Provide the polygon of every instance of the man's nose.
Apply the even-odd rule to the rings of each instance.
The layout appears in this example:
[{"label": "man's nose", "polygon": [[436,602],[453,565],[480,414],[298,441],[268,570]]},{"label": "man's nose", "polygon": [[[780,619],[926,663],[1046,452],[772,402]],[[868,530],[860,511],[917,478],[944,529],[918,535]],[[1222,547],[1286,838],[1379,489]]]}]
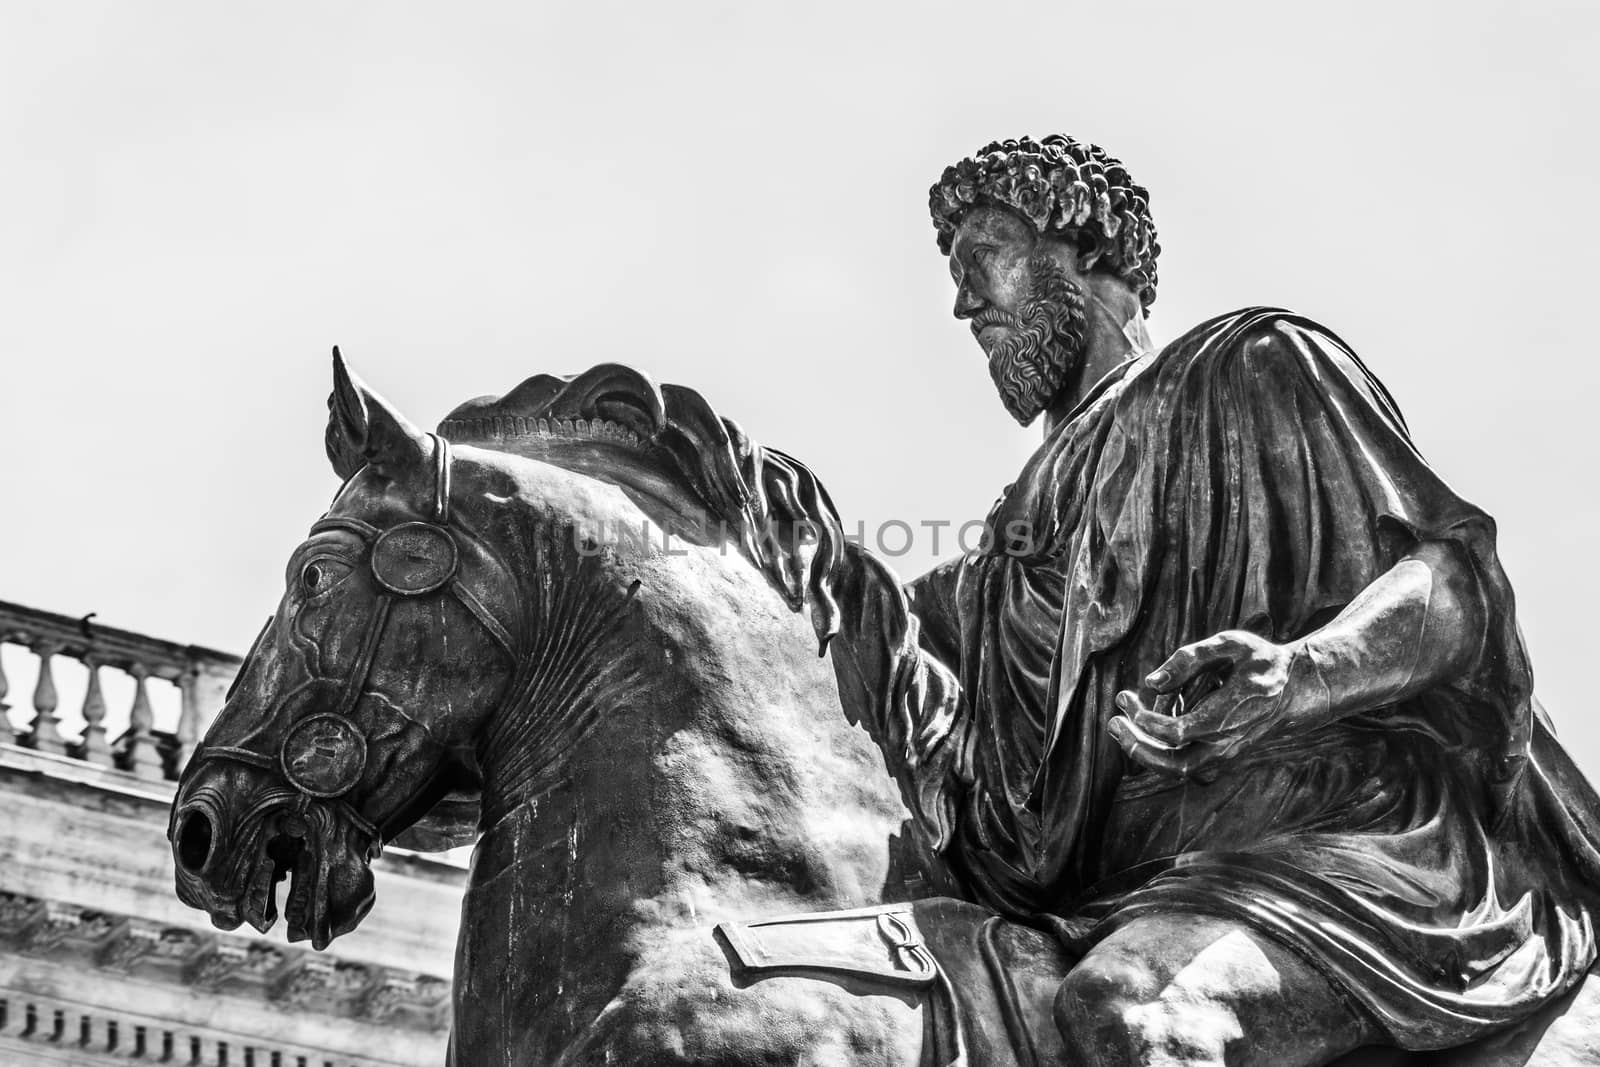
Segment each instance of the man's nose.
[{"label": "man's nose", "polygon": [[984,307],[984,301],[973,292],[969,286],[963,283],[958,286],[953,312],[954,316],[959,319],[966,319],[972,317],[976,312]]}]

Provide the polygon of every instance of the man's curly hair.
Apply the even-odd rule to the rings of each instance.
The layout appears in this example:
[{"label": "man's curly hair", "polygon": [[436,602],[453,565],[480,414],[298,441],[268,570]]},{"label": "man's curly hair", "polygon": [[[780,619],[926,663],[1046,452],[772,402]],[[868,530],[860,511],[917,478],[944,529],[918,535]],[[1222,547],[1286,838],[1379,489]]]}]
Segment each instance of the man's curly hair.
[{"label": "man's curly hair", "polygon": [[1149,210],[1147,189],[1133,182],[1122,163],[1099,147],[1061,135],[1049,135],[1039,142],[1027,137],[994,142],[946,169],[939,181],[930,188],[929,206],[941,253],[948,255],[957,224],[973,206],[986,203],[1010,207],[1031,221],[1039,233],[1052,233],[1071,239],[1091,237],[1105,253],[1101,263],[1133,288],[1147,314],[1156,297],[1158,244],[1156,230]]}]

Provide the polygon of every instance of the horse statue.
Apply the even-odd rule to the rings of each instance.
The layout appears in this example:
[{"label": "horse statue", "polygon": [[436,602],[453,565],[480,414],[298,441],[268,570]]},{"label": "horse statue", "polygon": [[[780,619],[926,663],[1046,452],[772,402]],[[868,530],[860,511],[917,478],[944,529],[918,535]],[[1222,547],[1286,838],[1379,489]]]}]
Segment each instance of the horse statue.
[{"label": "horse statue", "polygon": [[610,363],[571,378],[537,375],[502,397],[468,401],[426,434],[354,378],[336,352],[326,451],[345,484],[289,561],[286,590],[179,783],[169,828],[179,897],[224,928],[273,926],[281,881],[289,936],[321,948],[359,924],[375,899],[370,864],[386,842],[438,850],[476,839],[454,971],[451,1063],[463,1067],[551,1064],[1049,1064],[1065,1062],[1049,1007],[1070,962],[1056,937],[963,901],[936,854],[954,810],[946,783],[960,780],[963,745],[943,713],[960,695],[938,666],[916,657],[916,621],[893,574],[842,535],[826,491],[800,462],[754,443],[696,394]]},{"label": "horse statue", "polygon": [[[337,358],[327,449],[345,486],[289,562],[287,590],[180,783],[171,823],[179,897],[226,927],[275,922],[278,881],[290,881],[283,912],[291,936],[321,948],[359,922],[374,901],[370,863],[386,840],[448,846],[478,831],[455,969],[453,1058],[459,1064],[922,1062],[933,971],[910,913],[872,907],[930,892],[939,884],[871,737],[844,717],[835,665],[817,647],[840,630],[831,577],[846,555],[826,496],[805,467],[754,445],[689,390],[660,389],[630,369],[603,365],[570,381],[537,376],[501,400],[465,404],[434,434],[422,433],[350,375]],[[835,966],[804,977],[810,957],[783,948],[829,941],[815,925],[738,927],[743,920],[864,908]],[[856,667],[853,685],[883,685],[895,661],[883,637]],[[867,944],[853,971],[849,940]],[[900,595],[891,577],[881,583],[888,603]],[[898,641],[911,640],[902,605]]]}]

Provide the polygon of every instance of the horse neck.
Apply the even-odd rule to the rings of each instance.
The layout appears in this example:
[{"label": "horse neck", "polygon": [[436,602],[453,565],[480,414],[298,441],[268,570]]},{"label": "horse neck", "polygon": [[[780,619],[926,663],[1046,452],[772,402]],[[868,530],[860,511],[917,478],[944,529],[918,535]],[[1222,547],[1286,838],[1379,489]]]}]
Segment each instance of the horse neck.
[{"label": "horse neck", "polygon": [[[731,545],[648,552],[630,560],[590,557],[572,565],[588,575],[547,573],[541,584],[537,643],[521,675],[537,679],[529,700],[503,714],[483,749],[486,825],[524,806],[523,820],[625,836],[633,847],[629,860],[708,885],[737,868],[736,882],[763,881],[781,895],[856,898],[878,892],[882,878],[865,887],[849,876],[860,861],[861,844],[830,817],[870,812],[867,822],[897,825],[903,814],[870,737],[844,720],[832,666],[818,655],[806,616],[792,611]],[[787,854],[781,870],[747,869],[751,853]]]},{"label": "horse neck", "polygon": [[664,931],[709,928],[722,919],[862,905],[879,900],[889,874],[891,844],[904,815],[872,741],[842,718],[831,665],[816,655],[812,631],[737,554],[703,548],[634,561],[641,590],[578,673],[588,672],[574,688],[589,704],[590,720],[537,791],[511,804],[495,773],[546,754],[510,750],[486,753],[486,810],[503,810],[475,853],[467,922],[493,931],[498,945],[523,959],[545,961],[516,979],[531,984],[526,1003],[543,1005],[555,1018],[582,1019],[612,996],[636,961],[618,946],[659,944]]}]

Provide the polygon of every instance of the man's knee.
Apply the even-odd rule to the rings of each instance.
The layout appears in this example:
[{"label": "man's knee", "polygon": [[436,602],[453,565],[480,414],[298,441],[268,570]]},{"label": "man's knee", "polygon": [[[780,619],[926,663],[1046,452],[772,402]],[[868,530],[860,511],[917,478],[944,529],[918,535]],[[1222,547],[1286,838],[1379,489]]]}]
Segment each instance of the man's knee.
[{"label": "man's knee", "polygon": [[1127,1019],[1141,1005],[1149,1002],[1159,991],[1157,976],[1142,961],[1119,954],[1091,954],[1069,972],[1058,989],[1054,1004],[1055,1019],[1069,1047],[1093,1062],[1112,1044],[1123,1044],[1126,1038]]},{"label": "man's knee", "polygon": [[1135,956],[1120,953],[1090,954],[1073,969],[1059,987],[1054,1004],[1054,1018],[1076,1062],[1107,1064],[1222,1064],[1227,1041],[1240,1035],[1235,1020],[1215,1004],[1197,1003],[1188,998],[1168,999],[1169,985],[1155,969]]}]

